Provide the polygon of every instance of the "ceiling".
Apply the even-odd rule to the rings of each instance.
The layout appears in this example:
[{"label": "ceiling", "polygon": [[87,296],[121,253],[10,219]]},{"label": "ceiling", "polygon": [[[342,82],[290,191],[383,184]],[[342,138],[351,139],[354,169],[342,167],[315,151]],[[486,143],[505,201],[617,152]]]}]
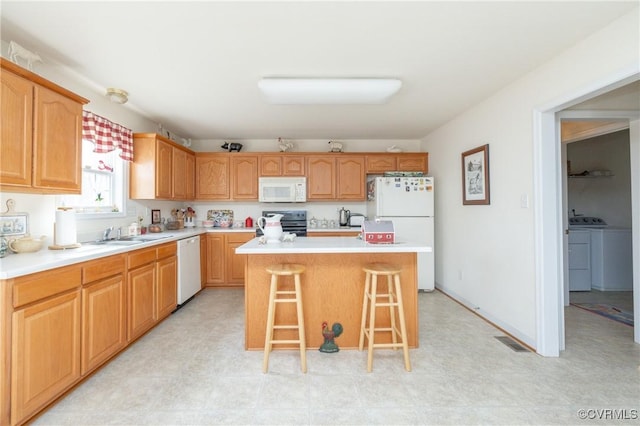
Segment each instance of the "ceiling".
[{"label": "ceiling", "polygon": [[[12,40],[39,54],[46,63],[67,66],[87,79],[100,92],[111,86],[129,91],[127,107],[139,112],[183,138],[201,139],[419,139],[468,108],[639,5],[637,1],[549,2],[460,2],[456,1],[402,2],[243,1],[149,2],[26,2],[2,1],[0,34],[5,42]],[[402,89],[384,105],[269,105],[259,92],[256,84],[261,77],[392,77],[402,79]]]}]

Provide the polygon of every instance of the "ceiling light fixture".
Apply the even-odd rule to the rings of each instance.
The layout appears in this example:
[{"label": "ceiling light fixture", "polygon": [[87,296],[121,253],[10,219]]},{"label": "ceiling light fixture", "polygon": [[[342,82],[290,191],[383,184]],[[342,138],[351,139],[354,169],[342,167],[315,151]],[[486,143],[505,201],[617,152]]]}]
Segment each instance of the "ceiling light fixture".
[{"label": "ceiling light fixture", "polygon": [[258,82],[258,86],[270,103],[277,104],[383,104],[400,89],[402,83],[399,79],[383,78],[263,78]]},{"label": "ceiling light fixture", "polygon": [[119,104],[125,104],[128,100],[128,92],[125,91],[120,89],[112,88],[107,88],[106,92],[106,96],[108,97],[111,102]]}]

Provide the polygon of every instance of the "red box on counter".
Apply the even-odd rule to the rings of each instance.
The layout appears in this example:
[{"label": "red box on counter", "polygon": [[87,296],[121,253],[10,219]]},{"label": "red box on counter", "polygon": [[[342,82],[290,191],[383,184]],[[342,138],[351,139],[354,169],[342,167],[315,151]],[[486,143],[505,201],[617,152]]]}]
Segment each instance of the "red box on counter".
[{"label": "red box on counter", "polygon": [[390,244],[395,243],[395,233],[393,223],[392,221],[387,221],[381,220],[379,221],[364,221],[362,227],[363,240],[369,243]]}]

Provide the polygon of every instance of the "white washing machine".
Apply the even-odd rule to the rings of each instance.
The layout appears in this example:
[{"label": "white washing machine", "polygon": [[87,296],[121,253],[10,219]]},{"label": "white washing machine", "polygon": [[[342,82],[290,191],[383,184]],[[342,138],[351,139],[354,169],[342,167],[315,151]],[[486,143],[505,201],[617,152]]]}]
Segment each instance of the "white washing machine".
[{"label": "white washing machine", "polygon": [[632,291],[633,287],[632,244],[631,228],[619,228],[609,227],[607,228],[590,230],[591,238],[590,244],[591,252],[591,288],[602,291]]},{"label": "white washing machine", "polygon": [[609,227],[606,222],[600,218],[580,216],[569,218],[569,291],[588,291],[592,289],[603,291],[629,291],[633,289],[632,242],[631,228]]}]

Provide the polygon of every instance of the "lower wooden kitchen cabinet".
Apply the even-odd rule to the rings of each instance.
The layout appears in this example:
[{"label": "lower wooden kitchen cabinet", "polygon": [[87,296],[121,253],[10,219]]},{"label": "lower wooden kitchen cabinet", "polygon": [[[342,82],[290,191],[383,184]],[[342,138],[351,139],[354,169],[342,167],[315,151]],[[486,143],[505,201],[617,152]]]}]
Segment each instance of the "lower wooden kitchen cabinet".
[{"label": "lower wooden kitchen cabinet", "polygon": [[168,316],[176,309],[177,303],[177,247],[175,242],[158,247],[157,252],[156,273],[157,281],[157,306],[158,320],[162,320]]},{"label": "lower wooden kitchen cabinet", "polygon": [[[56,269],[56,276],[50,273],[39,273],[11,280],[13,284],[13,311],[11,319],[11,355],[2,357],[10,359],[11,371],[10,389],[11,399],[11,424],[17,424],[33,415],[80,380],[81,310],[81,277],[80,268],[74,266]],[[5,424],[9,413],[2,413],[0,423]]]},{"label": "lower wooden kitchen cabinet", "polygon": [[19,277],[0,281],[0,425],[19,425],[25,423],[106,362],[120,352],[131,342],[146,332],[175,310],[177,301],[177,246],[175,242],[164,244]]},{"label": "lower wooden kitchen cabinet", "polygon": [[211,232],[206,234],[206,286],[213,287],[239,287],[244,286],[244,271],[246,255],[239,255],[235,253],[235,248],[254,238],[255,232]]},{"label": "lower wooden kitchen cabinet", "polygon": [[127,344],[126,323],[126,294],[125,275],[126,255],[122,254],[84,263],[83,269],[82,310],[82,331],[81,374],[86,374],[96,368],[124,348]]},{"label": "lower wooden kitchen cabinet", "polygon": [[133,341],[150,329],[159,321],[167,316],[176,308],[177,300],[177,247],[175,242],[151,248],[138,250],[130,253],[128,257],[128,341]]}]

